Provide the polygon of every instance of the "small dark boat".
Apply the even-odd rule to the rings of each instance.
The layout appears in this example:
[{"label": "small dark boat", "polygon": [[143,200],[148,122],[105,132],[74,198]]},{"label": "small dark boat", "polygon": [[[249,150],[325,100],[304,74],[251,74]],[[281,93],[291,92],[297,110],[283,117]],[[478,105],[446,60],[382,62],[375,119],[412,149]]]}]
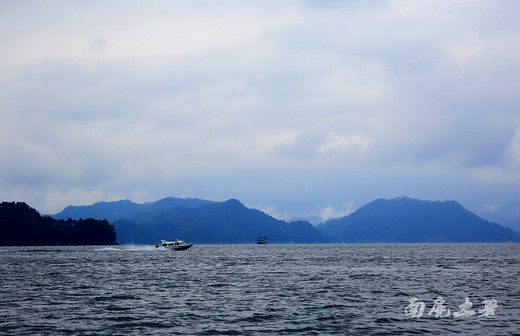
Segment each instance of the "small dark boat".
[{"label": "small dark boat", "polygon": [[260,236],[257,240],[257,244],[268,244],[268,241],[267,236],[264,235]]}]

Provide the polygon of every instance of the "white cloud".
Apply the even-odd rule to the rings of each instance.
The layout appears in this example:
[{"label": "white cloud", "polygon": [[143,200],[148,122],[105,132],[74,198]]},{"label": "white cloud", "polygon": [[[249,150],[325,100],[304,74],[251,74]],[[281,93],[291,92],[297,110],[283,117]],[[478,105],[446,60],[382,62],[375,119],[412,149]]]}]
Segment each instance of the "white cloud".
[{"label": "white cloud", "polygon": [[[326,204],[325,209],[343,209],[347,199],[359,205],[374,198],[404,195],[435,199],[440,193],[438,184],[472,208],[485,209],[484,204],[497,204],[504,213],[514,206],[495,195],[506,194],[514,200],[519,171],[518,128],[520,62],[518,4],[511,2],[475,3],[471,1],[449,2],[394,1],[368,4],[300,2],[194,2],[100,3],[55,2],[46,4],[31,2],[0,4],[0,111],[1,197],[8,199],[15,196],[34,200],[35,206],[46,207],[110,198],[184,196],[240,199],[248,204],[276,204],[279,213],[320,213],[316,204]],[[470,196],[460,190],[474,182]]]}]

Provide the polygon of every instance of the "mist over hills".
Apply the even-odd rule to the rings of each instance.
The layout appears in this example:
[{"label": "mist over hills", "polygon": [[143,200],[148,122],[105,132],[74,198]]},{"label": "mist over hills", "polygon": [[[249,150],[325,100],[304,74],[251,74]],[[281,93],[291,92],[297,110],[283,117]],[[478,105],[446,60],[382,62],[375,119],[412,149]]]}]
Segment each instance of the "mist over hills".
[{"label": "mist over hills", "polygon": [[516,216],[516,217],[510,219],[503,223],[503,225],[512,229],[518,233],[520,233],[520,216]]},{"label": "mist over hills", "polygon": [[348,216],[330,220],[317,226],[320,231],[334,238],[336,242],[357,243],[423,243],[480,242],[504,242],[509,239],[518,240],[519,235],[512,230],[495,223],[490,222],[465,209],[457,201],[425,201],[403,197],[391,199],[378,199],[365,205]]}]

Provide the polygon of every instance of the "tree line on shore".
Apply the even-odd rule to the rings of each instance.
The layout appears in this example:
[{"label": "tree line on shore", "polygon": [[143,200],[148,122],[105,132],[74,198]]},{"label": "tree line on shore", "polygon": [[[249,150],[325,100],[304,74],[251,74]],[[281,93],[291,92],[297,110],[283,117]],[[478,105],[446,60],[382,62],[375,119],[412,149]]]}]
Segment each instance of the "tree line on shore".
[{"label": "tree line on shore", "polygon": [[0,205],[0,246],[45,246],[68,245],[116,245],[116,234],[113,226],[106,220],[99,220],[90,218],[86,219],[77,219],[57,220],[48,216],[42,216],[39,212],[23,202],[2,202]]}]

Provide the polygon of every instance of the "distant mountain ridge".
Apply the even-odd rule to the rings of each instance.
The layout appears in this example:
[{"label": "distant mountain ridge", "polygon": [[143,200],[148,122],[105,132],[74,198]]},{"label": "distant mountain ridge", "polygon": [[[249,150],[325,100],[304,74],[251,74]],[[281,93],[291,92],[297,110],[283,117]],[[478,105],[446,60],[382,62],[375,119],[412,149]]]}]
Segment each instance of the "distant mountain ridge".
[{"label": "distant mountain ridge", "polygon": [[248,208],[237,200],[233,199],[223,202],[218,202],[199,199],[187,199],[168,197],[155,202],[139,204],[126,200],[111,202],[101,202],[88,206],[70,206],[52,217],[59,219],[73,219],[86,218],[107,219],[115,227],[118,242],[122,244],[147,244],[164,239],[173,239],[178,238],[197,243],[252,243],[261,235],[267,235],[270,242],[287,243],[326,243],[330,242],[349,243],[418,243],[441,242],[504,242],[508,239],[520,240],[519,234],[510,229],[488,221],[465,209],[457,201],[426,201],[403,197],[391,199],[378,199],[363,206],[348,216],[329,220],[315,227],[307,221],[299,220],[288,222],[274,218],[258,210]]},{"label": "distant mountain ridge", "polygon": [[464,208],[457,201],[426,201],[403,197],[391,199],[378,199],[363,206],[348,216],[327,221],[317,226],[320,231],[332,237],[336,242],[357,243],[405,243],[478,242],[505,242],[508,238],[518,241],[519,235],[510,229],[483,219]]},{"label": "distant mountain ridge", "polygon": [[56,219],[69,219],[90,218],[105,219],[111,222],[121,219],[129,219],[141,215],[155,212],[174,207],[184,207],[188,208],[197,207],[213,203],[218,203],[212,201],[193,198],[181,198],[167,197],[154,202],[150,202],[142,204],[136,203],[129,200],[123,200],[108,202],[99,202],[92,205],[78,206],[68,206],[63,211],[51,216]]},{"label": "distant mountain ridge", "polygon": [[120,244],[147,244],[165,239],[171,239],[180,238],[190,242],[199,243],[254,243],[259,235],[267,235],[270,242],[285,243],[321,243],[330,242],[330,238],[320,232],[311,224],[305,221],[288,222],[276,219],[256,209],[249,209],[234,198],[224,202],[217,202],[193,198],[179,198],[169,197],[157,201],[140,204],[125,200],[110,202],[99,202],[92,205],[82,206],[69,206],[59,213],[51,216],[56,219],[69,219],[90,218],[107,219],[115,228],[117,235],[117,239]]},{"label": "distant mountain ridge", "polygon": [[139,244],[157,242],[161,239],[169,239],[180,237],[185,240],[197,243],[254,243],[259,235],[267,235],[270,242],[279,243],[323,243],[331,241],[328,237],[317,230],[312,224],[303,221],[287,222],[276,219],[258,210],[247,208],[237,200],[231,199],[221,203],[212,203],[197,207],[175,207],[152,213],[140,215],[128,220],[120,220],[113,223],[117,233],[119,242],[125,244],[130,243]]}]

